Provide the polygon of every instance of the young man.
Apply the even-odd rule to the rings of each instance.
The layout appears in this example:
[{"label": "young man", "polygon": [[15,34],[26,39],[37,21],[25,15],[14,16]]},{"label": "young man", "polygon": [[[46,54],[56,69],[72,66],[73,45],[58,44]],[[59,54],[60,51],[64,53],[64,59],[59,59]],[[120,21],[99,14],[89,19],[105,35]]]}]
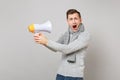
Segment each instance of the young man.
[{"label": "young man", "polygon": [[52,50],[56,52],[58,51],[62,53],[62,58],[60,66],[57,73],[56,80],[83,80],[84,76],[84,59],[86,51],[88,44],[89,38],[89,34],[85,28],[82,22],[81,16],[80,12],[79,12],[75,9],[69,9],[66,13],[67,20],[68,26],[69,26],[67,31],[59,38],[57,42],[47,39],[42,33],[36,34],[34,36],[34,40],[39,44],[41,44]]}]

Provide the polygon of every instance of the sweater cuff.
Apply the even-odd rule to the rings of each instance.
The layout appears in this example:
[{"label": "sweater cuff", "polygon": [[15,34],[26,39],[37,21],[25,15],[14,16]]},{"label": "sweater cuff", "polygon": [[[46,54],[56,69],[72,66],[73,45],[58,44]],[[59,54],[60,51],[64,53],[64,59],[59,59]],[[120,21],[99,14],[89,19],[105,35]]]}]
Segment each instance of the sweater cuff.
[{"label": "sweater cuff", "polygon": [[58,50],[55,50],[54,45],[55,42],[51,40],[48,40],[48,42],[45,46],[51,50],[55,52]]},{"label": "sweater cuff", "polygon": [[52,40],[48,40],[48,43],[45,45],[49,47],[53,44],[53,41]]}]

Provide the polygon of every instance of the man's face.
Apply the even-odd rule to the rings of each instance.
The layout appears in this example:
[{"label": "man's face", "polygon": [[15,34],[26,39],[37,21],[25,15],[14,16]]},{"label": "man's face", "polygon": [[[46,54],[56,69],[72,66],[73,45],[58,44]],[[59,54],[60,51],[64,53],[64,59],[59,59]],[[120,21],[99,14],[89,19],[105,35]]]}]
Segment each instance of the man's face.
[{"label": "man's face", "polygon": [[82,22],[80,17],[79,17],[78,13],[72,13],[74,14],[69,14],[68,17],[67,22],[70,27],[74,33],[75,32],[77,31],[80,24]]}]

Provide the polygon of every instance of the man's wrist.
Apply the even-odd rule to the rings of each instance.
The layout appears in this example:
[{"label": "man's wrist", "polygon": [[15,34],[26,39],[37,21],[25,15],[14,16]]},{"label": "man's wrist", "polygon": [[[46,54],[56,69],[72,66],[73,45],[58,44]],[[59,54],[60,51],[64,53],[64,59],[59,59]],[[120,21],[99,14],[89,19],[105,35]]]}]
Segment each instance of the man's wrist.
[{"label": "man's wrist", "polygon": [[44,43],[45,47],[48,43],[48,40],[46,38],[46,41]]}]

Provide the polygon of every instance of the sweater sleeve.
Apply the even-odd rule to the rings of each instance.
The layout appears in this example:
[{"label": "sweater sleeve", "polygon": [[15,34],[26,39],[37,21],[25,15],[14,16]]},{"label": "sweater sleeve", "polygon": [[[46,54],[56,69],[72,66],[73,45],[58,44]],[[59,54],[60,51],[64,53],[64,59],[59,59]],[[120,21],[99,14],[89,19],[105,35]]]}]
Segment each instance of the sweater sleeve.
[{"label": "sweater sleeve", "polygon": [[51,40],[48,40],[48,44],[45,46],[47,46],[52,49],[52,50],[61,52],[65,54],[69,54],[76,51],[81,49],[85,47],[87,47],[89,39],[89,35],[88,32],[85,32],[81,33],[77,39],[67,45],[58,43],[59,42],[55,42]]},{"label": "sweater sleeve", "polygon": [[[64,34],[62,34],[62,36],[55,42],[53,43],[63,44],[64,42]],[[46,45],[45,45],[47,48],[55,52],[56,52],[58,51],[54,48],[50,46]]]}]

